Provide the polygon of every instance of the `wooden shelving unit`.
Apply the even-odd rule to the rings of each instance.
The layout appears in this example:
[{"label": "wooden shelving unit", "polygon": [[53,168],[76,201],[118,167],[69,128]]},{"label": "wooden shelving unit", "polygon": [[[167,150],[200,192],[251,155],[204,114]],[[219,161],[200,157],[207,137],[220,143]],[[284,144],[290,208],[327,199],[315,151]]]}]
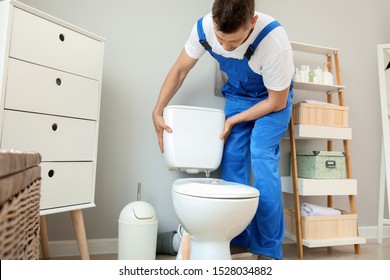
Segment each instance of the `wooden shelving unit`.
[{"label": "wooden shelving unit", "polygon": [[[286,232],[286,237],[296,241],[297,247],[298,257],[303,259],[303,245],[310,248],[317,247],[322,247],[342,245],[354,245],[355,253],[360,253],[360,244],[365,244],[365,239],[360,237],[357,232],[356,237],[348,238],[344,238],[312,240],[304,240],[302,237],[302,227],[300,205],[300,196],[327,196],[327,207],[333,207],[333,203],[332,196],[336,196],[344,195],[349,197],[349,213],[356,214],[355,196],[357,195],[357,182],[352,176],[352,171],[350,157],[349,140],[352,140],[352,129],[350,128],[295,124],[293,115],[289,125],[289,131],[288,136],[290,144],[291,160],[291,176],[286,176],[282,177],[282,188],[283,192],[293,194],[294,199],[295,219],[295,225],[296,231],[295,236]],[[345,154],[347,179],[339,179],[323,180],[298,178],[296,151],[296,141],[301,139],[305,140],[316,139],[324,139],[327,143],[327,151],[333,151],[333,141],[338,140],[343,142],[343,149]],[[339,64],[338,49],[291,42],[294,52],[301,52],[325,56],[328,64],[329,71],[335,73],[335,85],[328,85],[298,82],[295,83],[295,91],[300,90],[318,92],[324,92],[327,96],[327,103],[333,103],[333,95],[338,94],[338,105],[345,106],[344,101],[344,92],[345,86],[342,85],[341,74]]]}]

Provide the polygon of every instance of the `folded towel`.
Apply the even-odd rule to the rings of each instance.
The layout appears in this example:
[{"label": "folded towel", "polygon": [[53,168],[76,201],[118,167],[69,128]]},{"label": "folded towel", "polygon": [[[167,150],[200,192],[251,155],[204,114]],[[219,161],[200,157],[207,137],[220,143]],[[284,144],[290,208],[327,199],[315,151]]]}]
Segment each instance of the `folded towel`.
[{"label": "folded towel", "polygon": [[304,216],[317,216],[336,215],[341,215],[341,212],[338,210],[333,208],[320,206],[308,203],[302,203],[301,206],[301,215]]},{"label": "folded towel", "polygon": [[335,104],[322,101],[314,100],[304,100],[300,102],[303,103],[313,104],[320,105],[329,106],[336,107],[340,107],[339,105]]}]

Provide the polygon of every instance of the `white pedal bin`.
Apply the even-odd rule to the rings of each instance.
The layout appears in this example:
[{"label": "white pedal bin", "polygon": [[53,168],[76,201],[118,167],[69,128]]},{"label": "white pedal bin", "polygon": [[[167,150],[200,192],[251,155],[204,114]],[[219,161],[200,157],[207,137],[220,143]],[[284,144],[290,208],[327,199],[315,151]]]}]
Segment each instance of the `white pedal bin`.
[{"label": "white pedal bin", "polygon": [[158,221],[153,207],[148,203],[141,201],[137,201],[130,203],[123,208],[118,219],[119,226],[118,235],[118,260],[155,260],[156,256],[157,235],[158,229]]}]

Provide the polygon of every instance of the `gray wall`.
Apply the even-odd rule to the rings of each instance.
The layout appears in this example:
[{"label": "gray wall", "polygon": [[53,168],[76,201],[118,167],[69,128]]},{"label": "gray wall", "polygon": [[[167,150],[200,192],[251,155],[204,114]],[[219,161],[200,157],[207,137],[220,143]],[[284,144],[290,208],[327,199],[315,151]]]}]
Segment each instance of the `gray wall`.
[{"label": "gray wall", "polygon": [[[142,200],[149,202],[155,207],[159,221],[159,230],[163,232],[176,228],[178,223],[171,201],[171,184],[177,178],[188,175],[167,171],[159,151],[151,118],[151,113],[164,78],[183,46],[196,19],[210,10],[212,0],[155,0],[145,1],[123,0],[66,0],[21,0],[27,4],[106,38],[97,176],[96,197],[97,207],[83,211],[88,239],[117,238],[117,221],[120,211],[126,204],[135,200],[137,182],[142,182]],[[350,108],[350,125],[353,129],[351,148],[353,175],[358,181],[357,209],[360,227],[373,227],[377,226],[379,173],[381,145],[381,128],[376,49],[377,43],[390,43],[390,38],[388,13],[390,4],[387,0],[364,1],[344,0],[313,1],[307,0],[257,0],[257,10],[273,15],[285,26],[291,40],[317,45],[339,48],[343,81],[346,86],[345,100]],[[206,54],[189,75],[182,88],[171,103],[223,108],[223,99],[213,96],[215,63]],[[69,214],[48,215],[49,240],[63,240],[74,239]],[[286,205],[291,203],[291,197],[285,196]],[[347,201],[340,199],[341,206],[347,207]]]}]

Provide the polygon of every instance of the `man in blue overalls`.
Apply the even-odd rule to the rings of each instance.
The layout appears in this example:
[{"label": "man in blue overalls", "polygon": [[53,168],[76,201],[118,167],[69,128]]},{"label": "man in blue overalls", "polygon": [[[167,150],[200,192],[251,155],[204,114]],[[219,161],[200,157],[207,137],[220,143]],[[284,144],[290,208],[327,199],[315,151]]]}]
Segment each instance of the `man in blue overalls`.
[{"label": "man in blue overalls", "polygon": [[161,151],[163,152],[163,130],[170,132],[171,128],[166,125],[162,117],[163,110],[180,87],[186,76],[206,50],[219,62],[221,71],[227,75],[228,79],[221,91],[226,98],[225,111],[226,115],[225,128],[221,136],[225,141],[224,153],[221,165],[221,179],[251,185],[251,170],[253,174],[254,185],[260,192],[260,200],[256,215],[247,229],[232,241],[233,245],[246,248],[260,259],[283,259],[282,244],[284,233],[284,222],[279,165],[280,156],[279,143],[288,127],[292,108],[292,78],[294,71],[291,45],[284,29],[272,17],[255,11],[255,0],[214,0],[212,13],[206,15],[196,23],[184,48],[163,83],[158,100],[153,112],[153,119]]}]

